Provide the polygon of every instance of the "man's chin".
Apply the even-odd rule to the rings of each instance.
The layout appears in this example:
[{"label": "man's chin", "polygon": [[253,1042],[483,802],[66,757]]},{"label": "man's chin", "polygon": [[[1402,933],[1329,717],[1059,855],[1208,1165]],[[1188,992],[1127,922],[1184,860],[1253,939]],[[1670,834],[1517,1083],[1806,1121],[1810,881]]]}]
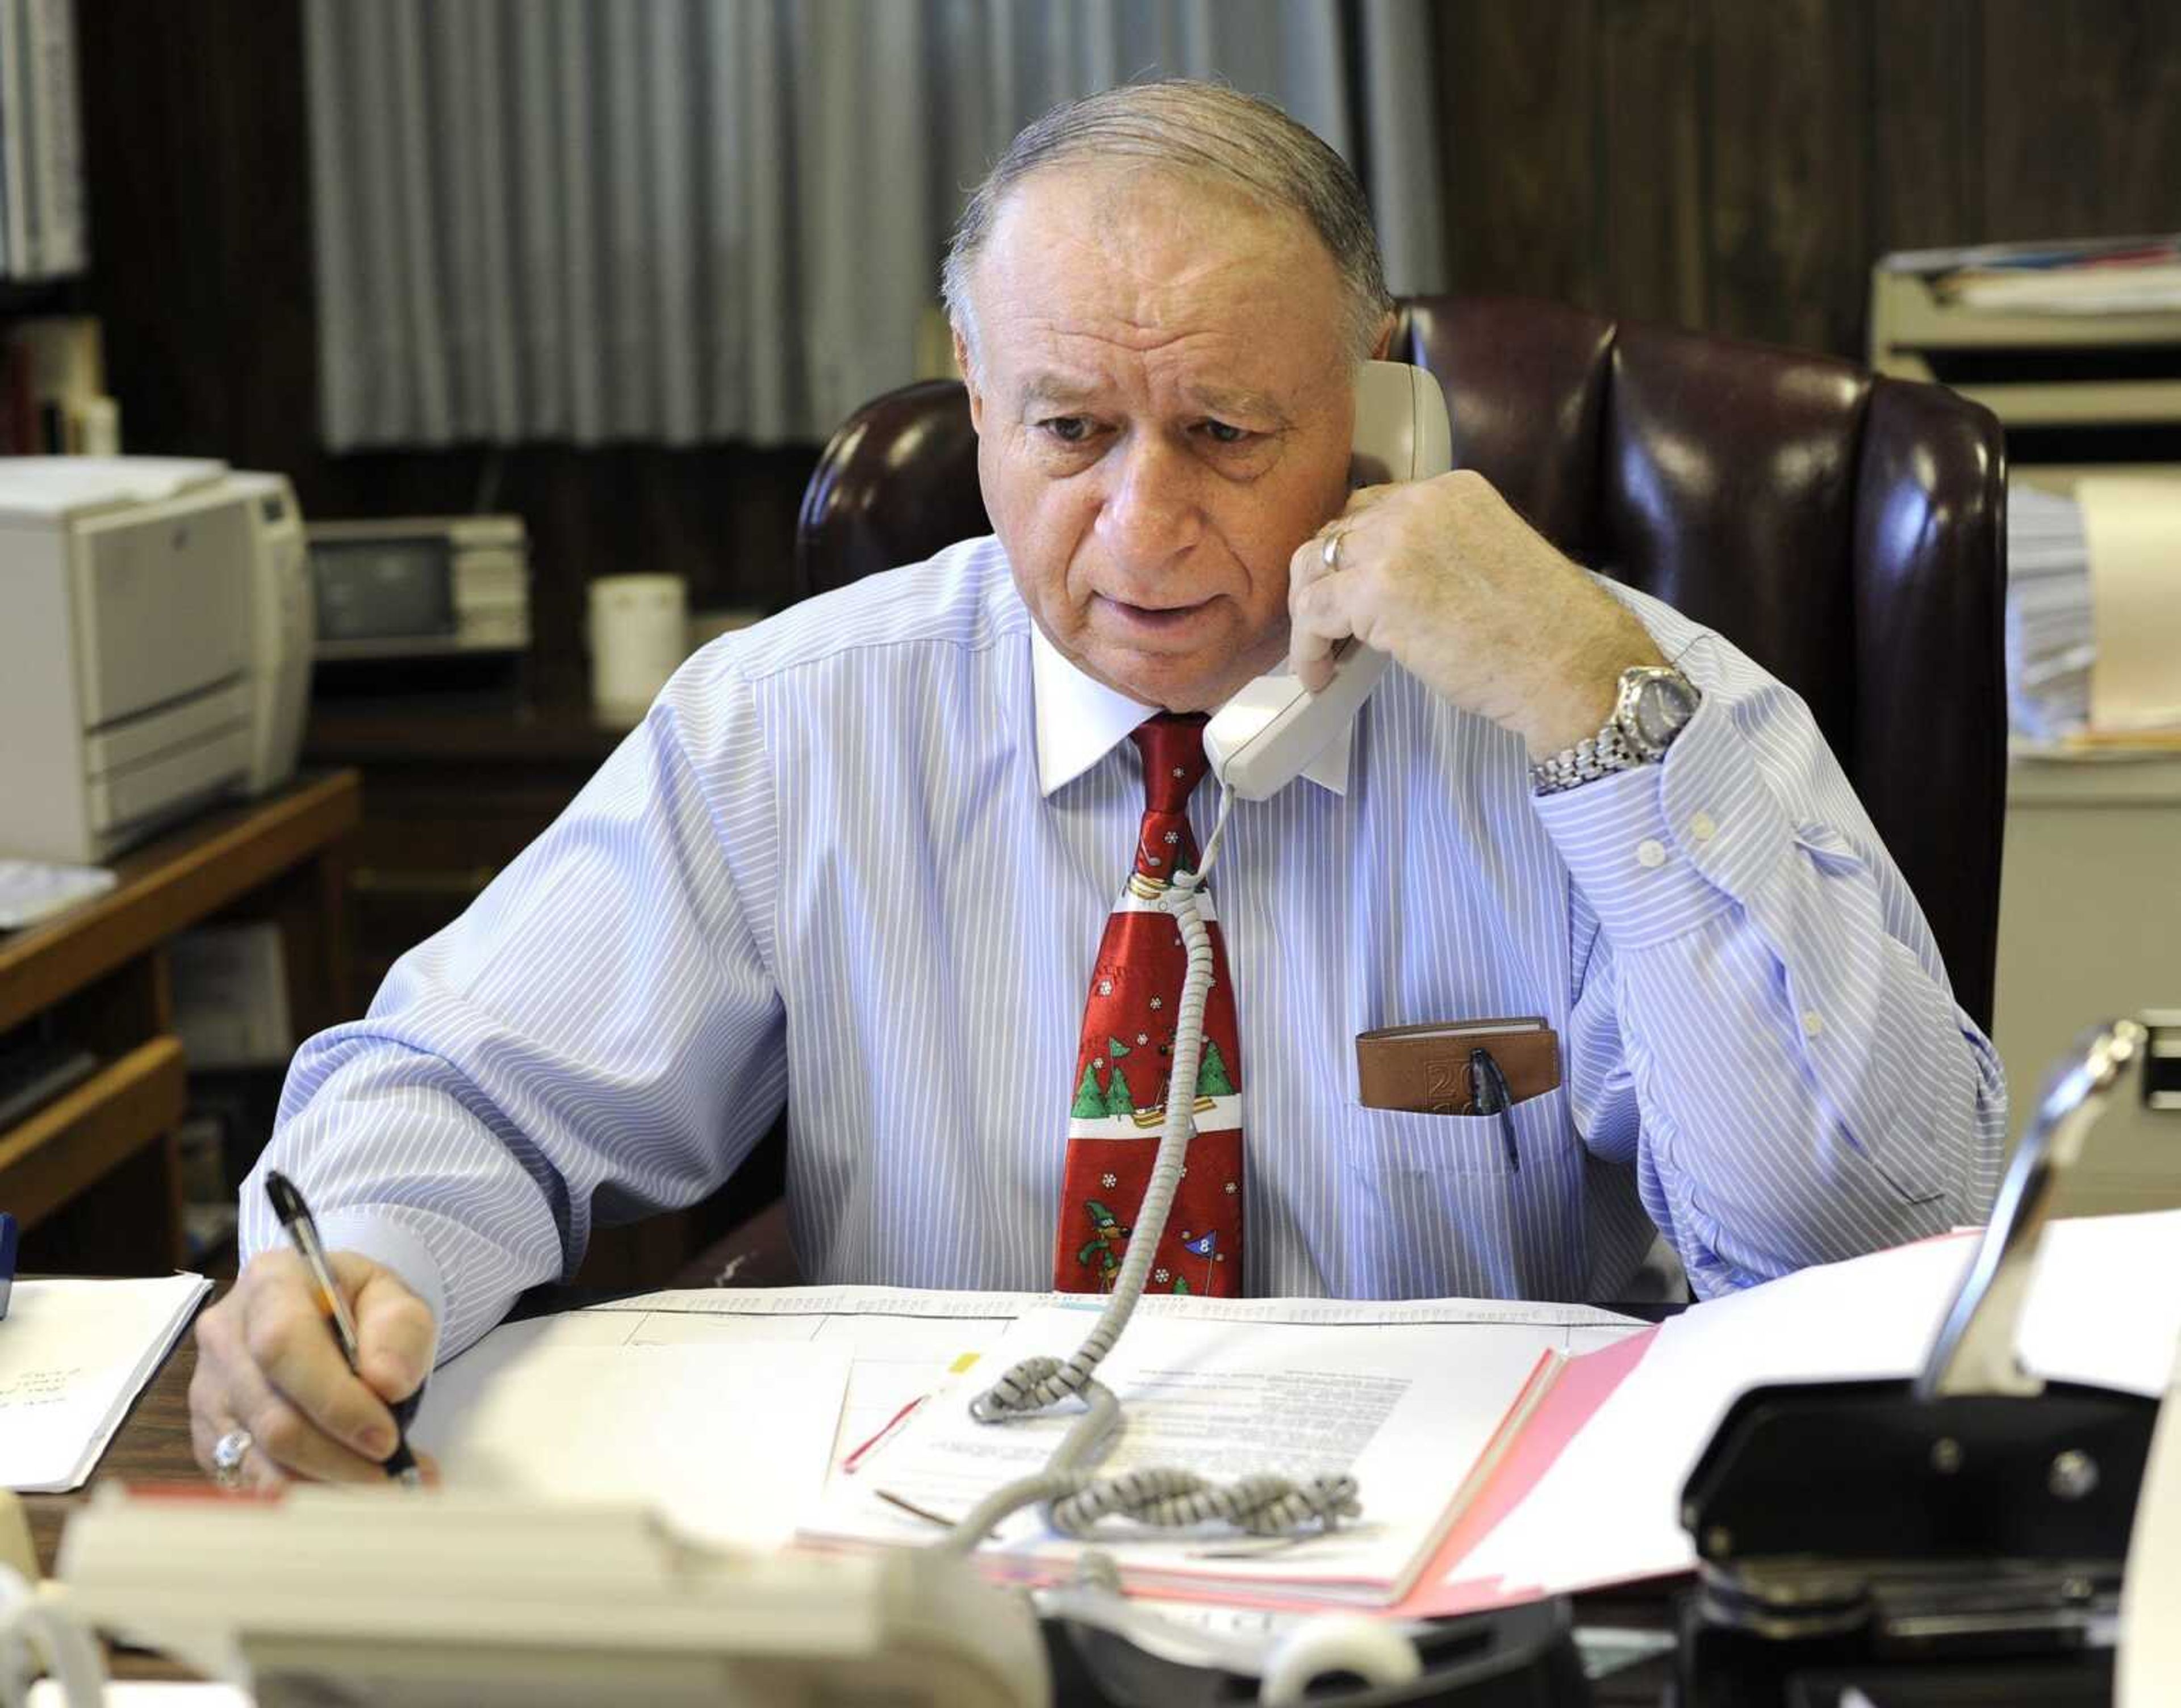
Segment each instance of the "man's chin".
[{"label": "man's chin", "polygon": [[1219,708],[1259,671],[1238,668],[1235,654],[1229,649],[1180,656],[1136,653],[1105,654],[1090,659],[1094,672],[1130,698],[1175,713],[1210,712]]}]

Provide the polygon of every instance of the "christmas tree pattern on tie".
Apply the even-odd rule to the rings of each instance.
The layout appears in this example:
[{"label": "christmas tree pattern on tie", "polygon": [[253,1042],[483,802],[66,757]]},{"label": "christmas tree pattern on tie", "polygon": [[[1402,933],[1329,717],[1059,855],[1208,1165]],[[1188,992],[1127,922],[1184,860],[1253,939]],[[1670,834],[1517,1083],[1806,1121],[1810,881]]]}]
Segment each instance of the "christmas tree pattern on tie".
[{"label": "christmas tree pattern on tie", "polygon": [[[1060,1290],[1107,1291],[1126,1253],[1126,1231],[1110,1231],[1086,1206],[1095,1199],[1118,1231],[1135,1220],[1164,1124],[1186,953],[1166,901],[1173,873],[1190,868],[1198,854],[1184,811],[1190,791],[1204,774],[1200,728],[1161,718],[1135,732],[1144,759],[1147,802],[1131,872],[1109,917],[1090,974],[1068,1113],[1068,1142],[1054,1256],[1054,1286]],[[1235,1009],[1220,924],[1206,893],[1200,903],[1214,955],[1198,1068],[1190,1100],[1194,1127],[1187,1166],[1151,1270],[1151,1286],[1162,1290],[1239,1294],[1242,1226],[1242,1072]],[[1212,1240],[1210,1252],[1184,1249],[1181,1229],[1193,1240]]]}]

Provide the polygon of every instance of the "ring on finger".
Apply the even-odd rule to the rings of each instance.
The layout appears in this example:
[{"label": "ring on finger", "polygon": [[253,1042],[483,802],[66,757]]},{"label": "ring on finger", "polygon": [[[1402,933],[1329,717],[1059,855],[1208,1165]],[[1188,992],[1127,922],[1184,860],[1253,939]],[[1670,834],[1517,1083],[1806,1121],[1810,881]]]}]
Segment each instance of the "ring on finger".
[{"label": "ring on finger", "polygon": [[254,1445],[254,1437],[247,1429],[238,1426],[227,1430],[215,1443],[211,1454],[213,1479],[219,1488],[232,1491],[242,1486],[244,1461]]},{"label": "ring on finger", "polygon": [[1327,570],[1338,572],[1339,567],[1339,559],[1341,543],[1346,530],[1335,530],[1328,535],[1322,548],[1322,561]]}]

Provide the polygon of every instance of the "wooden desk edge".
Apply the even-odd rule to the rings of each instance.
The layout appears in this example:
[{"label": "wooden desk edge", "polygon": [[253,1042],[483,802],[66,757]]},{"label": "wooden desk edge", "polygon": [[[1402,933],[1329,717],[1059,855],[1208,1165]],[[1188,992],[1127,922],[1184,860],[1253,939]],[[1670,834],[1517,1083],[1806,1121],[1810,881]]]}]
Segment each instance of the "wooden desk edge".
[{"label": "wooden desk edge", "polygon": [[[91,1490],[104,1481],[171,1481],[198,1475],[190,1441],[188,1391],[196,1360],[194,1313],[157,1371],[141,1391],[109,1441],[84,1488],[63,1494],[26,1494],[23,1497],[41,1569],[49,1576],[54,1573],[62,1530],[69,1514],[89,1501]],[[221,1281],[202,1300],[199,1310],[224,1297],[233,1283]]]}]

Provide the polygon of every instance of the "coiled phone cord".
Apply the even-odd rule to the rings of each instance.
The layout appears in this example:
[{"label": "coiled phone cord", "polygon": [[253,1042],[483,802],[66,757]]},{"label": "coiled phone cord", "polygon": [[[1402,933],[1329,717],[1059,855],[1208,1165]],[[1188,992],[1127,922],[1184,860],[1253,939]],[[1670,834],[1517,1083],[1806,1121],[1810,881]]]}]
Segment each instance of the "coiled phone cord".
[{"label": "coiled phone cord", "polygon": [[56,1588],[36,1586],[8,1566],[0,1564],[0,1708],[18,1708],[28,1703],[30,1682],[49,1670],[68,1708],[93,1708],[103,1700],[106,1671],[101,1650],[86,1623],[65,1605],[64,1598]]},{"label": "coiled phone cord", "polygon": [[1228,822],[1233,796],[1223,788],[1215,827],[1195,872],[1176,873],[1165,895],[1185,945],[1186,969],[1178,1011],[1164,1122],[1153,1168],[1114,1290],[1095,1325],[1070,1358],[1036,1357],[1016,1364],[969,1405],[977,1420],[990,1424],[1043,1411],[1070,1397],[1080,1397],[1086,1407],[1040,1473],[1005,1484],[964,1515],[937,1545],[945,1551],[968,1555],[1007,1517],[1023,1507],[1046,1501],[1048,1523],[1063,1535],[1083,1536],[1105,1515],[1119,1514],[1150,1526],[1180,1528],[1216,1518],[1258,1536],[1287,1536],[1313,1524],[1326,1530],[1361,1512],[1355,1479],[1344,1474],[1297,1480],[1262,1474],[1222,1485],[1182,1470],[1150,1468],[1101,1479],[1090,1467],[1121,1419],[1119,1398],[1094,1375],[1121,1337],[1142,1295],[1179,1184],[1194,1124],[1194,1098],[1173,1090],[1195,1086],[1214,956],[1198,901]]}]

